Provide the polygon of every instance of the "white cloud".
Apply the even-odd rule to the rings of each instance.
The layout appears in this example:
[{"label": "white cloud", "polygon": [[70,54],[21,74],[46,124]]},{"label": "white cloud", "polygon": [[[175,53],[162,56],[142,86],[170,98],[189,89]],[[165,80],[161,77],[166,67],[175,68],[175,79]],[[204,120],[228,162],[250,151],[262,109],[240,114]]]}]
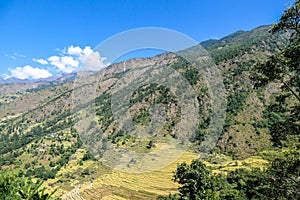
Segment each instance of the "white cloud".
[{"label": "white cloud", "polygon": [[27,65],[23,67],[18,67],[14,69],[9,69],[9,70],[11,73],[11,77],[13,77],[21,79],[25,79],[34,78],[32,79],[46,78],[52,76],[52,74],[48,71],[44,69],[38,68],[34,68],[28,65]]},{"label": "white cloud", "polygon": [[78,67],[79,62],[76,60],[74,60],[74,58],[70,56],[64,56],[62,57],[61,58],[61,62],[66,65],[74,67]]},{"label": "white cloud", "polygon": [[[70,73],[81,70],[84,71],[97,71],[103,69],[111,63],[106,63],[106,57],[101,57],[100,53],[94,50],[89,46],[85,46],[83,49],[79,46],[75,46],[71,45],[62,49],[55,49],[58,51],[57,55],[50,56],[46,59],[41,59],[33,58],[32,61],[36,62],[42,65],[50,65],[48,70],[41,68],[34,68],[26,64],[24,67],[17,67],[13,69],[9,69],[11,74],[7,75],[4,75],[4,79],[5,78],[15,77],[21,79],[28,79],[33,78],[31,79],[47,78],[53,75],[47,70],[68,73]],[[25,58],[26,56],[17,53],[13,53],[13,55],[4,54],[4,55],[13,59],[17,59],[19,57]]]},{"label": "white cloud", "polygon": [[106,57],[101,57],[100,53],[96,51],[93,51],[90,46],[86,46],[82,51],[82,52],[78,58],[78,59],[82,64],[81,70],[88,71],[97,71],[102,69],[109,65],[109,63],[104,63],[104,62],[106,59]]},{"label": "white cloud", "polygon": [[52,56],[48,58],[48,62],[49,61],[51,65],[55,66],[61,71],[66,73],[70,73],[74,71],[78,68],[79,63],[80,62],[76,60],[72,57],[70,56],[61,56],[63,57],[56,56]]},{"label": "white cloud", "polygon": [[105,64],[104,62],[106,59],[105,57],[101,57],[99,52],[91,52],[85,59],[85,60],[82,66],[81,70],[88,71],[97,71],[102,69],[106,67],[109,64]]},{"label": "white cloud", "polygon": [[69,48],[68,46],[68,51],[67,51],[69,55],[80,55],[82,51],[82,49],[78,46],[74,47],[72,44]]},{"label": "white cloud", "polygon": [[37,59],[33,58],[32,60],[39,63],[43,65],[50,64],[46,61],[48,60],[41,59]]},{"label": "white cloud", "polygon": [[79,56],[78,58],[82,63],[85,62],[86,58],[92,53],[93,53],[93,51],[90,46],[86,46],[82,51],[82,52]]},{"label": "white cloud", "polygon": [[87,57],[88,56],[92,53],[94,52],[91,48],[90,46],[86,46],[83,50],[83,55]]},{"label": "white cloud", "polygon": [[52,56],[48,58],[49,63],[54,66],[58,68],[58,70],[66,73],[70,73],[74,71],[79,70],[97,71],[106,67],[109,64],[107,64],[103,62],[107,59],[105,57],[101,57],[100,53],[98,52],[93,51],[91,47],[90,46],[86,46],[83,48],[76,46],[71,45],[67,48],[65,48],[59,51],[64,55],[60,56]]}]

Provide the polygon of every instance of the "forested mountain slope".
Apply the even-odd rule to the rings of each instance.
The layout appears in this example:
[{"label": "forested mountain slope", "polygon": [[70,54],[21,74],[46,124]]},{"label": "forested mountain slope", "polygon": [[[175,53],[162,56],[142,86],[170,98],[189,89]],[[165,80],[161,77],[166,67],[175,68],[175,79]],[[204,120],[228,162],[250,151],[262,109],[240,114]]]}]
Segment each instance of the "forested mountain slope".
[{"label": "forested mountain slope", "polygon": [[[171,192],[176,192],[177,185],[171,181],[172,173],[175,169],[176,163],[172,163],[157,171],[146,174],[131,174],[115,171],[95,158],[95,152],[91,152],[90,143],[101,142],[100,147],[97,151],[98,156],[104,155],[107,144],[130,151],[141,153],[151,153],[174,139],[178,138],[181,109],[179,99],[168,87],[154,83],[148,83],[137,88],[130,97],[129,107],[131,116],[135,125],[136,130],[122,130],[114,118],[111,99],[122,77],[129,74],[133,77],[138,77],[151,69],[151,76],[158,74],[160,69],[166,66],[176,70],[185,77],[194,90],[198,100],[200,116],[197,129],[194,135],[188,139],[192,144],[187,151],[179,158],[178,162],[189,161],[196,158],[200,150],[199,146],[207,133],[209,122],[211,117],[208,87],[203,76],[186,60],[173,53],[166,53],[150,58],[141,58],[129,60],[124,63],[113,64],[100,72],[92,73],[80,73],[48,83],[36,83],[28,84],[22,83],[0,85],[1,96],[0,101],[0,159],[1,171],[10,168],[21,177],[27,177],[34,180],[46,180],[45,185],[52,189],[58,188],[57,196],[62,195],[66,199],[95,199],[101,197],[131,199],[155,199],[158,195],[165,195]],[[279,89],[281,85],[277,83],[270,83],[265,88],[254,89],[253,82],[249,77],[255,65],[266,60],[267,56],[283,49],[288,43],[289,32],[283,32],[273,35],[269,33],[271,26],[262,26],[249,31],[239,31],[219,40],[211,40],[200,43],[207,51],[221,72],[226,92],[227,105],[225,123],[222,133],[215,147],[205,160],[218,172],[226,173],[237,168],[251,165],[262,166],[278,145],[290,146],[289,140],[295,141],[294,135],[279,139],[269,132],[274,122],[270,115],[275,117],[279,115],[277,108],[276,98],[280,95],[285,95]],[[143,127],[151,124],[151,104],[159,104],[165,111],[165,122],[160,130],[146,137],[139,137],[138,133],[144,131]],[[140,160],[132,160],[127,167],[133,169]],[[288,101],[290,106],[294,105],[294,100],[291,96]],[[142,181],[148,178],[147,183]]]}]

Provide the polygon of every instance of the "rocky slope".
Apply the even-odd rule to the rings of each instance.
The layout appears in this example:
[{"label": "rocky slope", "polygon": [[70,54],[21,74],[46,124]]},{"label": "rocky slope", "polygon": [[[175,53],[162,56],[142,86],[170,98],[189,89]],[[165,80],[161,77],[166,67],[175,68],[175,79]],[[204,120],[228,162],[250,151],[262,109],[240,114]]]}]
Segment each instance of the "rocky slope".
[{"label": "rocky slope", "polygon": [[[159,194],[174,192],[175,185],[170,183],[171,172],[175,165],[174,160],[196,158],[195,154],[187,156],[184,152],[199,152],[202,148],[201,144],[210,130],[209,125],[213,116],[209,78],[199,71],[185,59],[173,53],[166,53],[150,58],[138,58],[114,64],[97,73],[77,73],[51,82],[0,84],[0,134],[0,164],[2,169],[11,168],[19,172],[19,176],[25,176],[35,179],[47,180],[46,184],[54,188],[59,188],[58,196],[65,193],[64,199],[93,199],[103,197],[133,199],[153,199]],[[278,91],[279,85],[272,83],[265,89],[253,90],[249,75],[253,66],[258,62],[264,60],[266,56],[283,48],[287,42],[287,33],[272,35],[268,33],[270,26],[262,26],[250,31],[239,31],[219,40],[211,40],[199,43],[205,48],[221,74],[226,91],[222,98],[227,101],[225,122],[222,132],[212,153],[216,153],[236,159],[246,159],[273,148],[267,126],[261,125],[267,123],[264,113],[271,100]],[[163,175],[170,181],[163,184],[153,183],[153,187],[147,188],[141,180],[142,187],[132,187],[132,181],[145,179],[145,175],[124,174],[113,169],[111,167],[129,172],[153,171],[156,166],[158,170],[148,176],[152,181]],[[181,92],[192,89],[194,96],[182,100],[174,88],[186,85]],[[181,121],[190,116],[188,112],[193,103],[197,106],[198,118],[190,117],[182,127]],[[192,134],[187,134],[189,125],[197,121]],[[186,51],[191,55],[197,55],[197,46]],[[173,144],[181,144],[180,148],[173,148]],[[153,161],[163,164],[152,165]],[[124,186],[123,181],[127,182],[128,187]],[[152,155],[151,159],[143,155]],[[182,143],[189,144],[188,148]]]}]

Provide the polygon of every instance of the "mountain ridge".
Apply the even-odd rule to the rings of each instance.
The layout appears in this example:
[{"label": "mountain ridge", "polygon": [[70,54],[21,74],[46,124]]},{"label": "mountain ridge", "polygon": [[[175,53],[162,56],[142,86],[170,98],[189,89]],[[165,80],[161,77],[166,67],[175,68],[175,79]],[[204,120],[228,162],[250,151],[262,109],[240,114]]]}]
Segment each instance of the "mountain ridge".
[{"label": "mountain ridge", "polygon": [[[135,92],[130,96],[130,113],[138,131],[143,130],[143,126],[151,124],[151,104],[159,104],[166,110],[165,123],[161,130],[146,138],[139,138],[137,132],[126,133],[118,126],[111,110],[111,97],[118,88],[117,82],[125,77],[133,79],[144,73],[149,72],[144,81],[149,81],[151,76],[157,74],[162,67],[167,66],[180,72],[189,82],[195,91],[199,101],[199,112],[201,116],[196,132],[190,139],[192,143],[191,150],[182,156],[181,161],[193,159],[198,157],[199,147],[207,132],[210,119],[210,111],[208,87],[205,83],[203,75],[197,73],[191,64],[173,53],[164,53],[151,58],[138,58],[114,64],[99,72],[94,73],[82,72],[76,75],[76,79],[63,79],[56,84],[34,83],[27,85],[23,83],[0,85],[0,89],[3,95],[0,102],[0,129],[2,133],[0,143],[1,169],[12,168],[23,176],[46,181],[47,187],[60,189],[57,195],[65,194],[64,199],[82,198],[91,199],[97,198],[97,192],[101,191],[103,195],[111,198],[113,194],[119,197],[147,199],[156,198],[158,194],[166,194],[174,191],[175,186],[163,178],[159,179],[164,185],[155,182],[158,174],[170,179],[173,168],[167,167],[149,174],[149,178],[154,182],[154,186],[143,187],[145,177],[141,175],[130,175],[116,171],[104,165],[95,159],[91,148],[88,148],[89,143],[98,142],[99,137],[104,137],[111,145],[120,147],[127,151],[135,151],[141,153],[151,153],[161,147],[165,142],[177,137],[174,133],[180,120],[180,111],[177,97],[169,89],[158,84],[147,84],[137,88]],[[220,173],[228,173],[228,165],[234,169],[247,166],[242,164],[231,166],[229,162],[248,163],[253,159],[261,164],[265,162],[260,153],[273,149],[264,115],[267,106],[271,105],[272,100],[278,92],[278,85],[274,82],[265,89],[257,90],[253,89],[249,75],[250,71],[257,62],[265,59],[270,53],[278,51],[286,45],[286,32],[273,36],[268,32],[269,26],[262,26],[249,31],[238,31],[212,43],[206,41],[206,49],[222,73],[227,96],[227,104],[225,124],[223,131],[213,152],[219,156],[205,160]],[[142,183],[137,191],[132,185],[134,178]],[[134,168],[139,159],[128,162],[128,168]],[[102,143],[99,154],[106,148]],[[89,132],[84,138],[79,134]],[[214,166],[219,163],[227,163],[220,166]],[[170,166],[177,166],[173,162]],[[112,194],[111,190],[118,191]],[[123,177],[124,181],[117,178]]]},{"label": "mountain ridge", "polygon": [[[260,26],[255,28],[248,31],[243,30],[239,30],[224,37],[220,39],[211,39],[205,40],[199,43],[202,47],[206,49],[214,45],[219,45],[223,43],[226,43],[231,42],[235,40],[239,37],[254,31],[267,28],[267,29],[271,29],[272,25],[262,25]],[[0,84],[22,83],[33,83],[46,82],[50,82],[58,80],[63,77],[72,75],[76,76],[77,73],[81,73],[83,72],[79,70],[78,72],[68,73],[61,73],[51,76],[47,78],[33,79],[19,79],[14,77],[6,78],[1,78],[0,76]],[[151,58],[147,57],[142,57],[140,58],[134,58],[126,60],[125,62],[133,62],[137,61],[141,58],[140,62],[146,62]],[[111,68],[110,66],[114,65],[118,65],[124,63],[124,61],[119,62],[111,64],[104,69]],[[166,53],[162,53],[154,56],[153,57],[159,56],[164,54]]]}]

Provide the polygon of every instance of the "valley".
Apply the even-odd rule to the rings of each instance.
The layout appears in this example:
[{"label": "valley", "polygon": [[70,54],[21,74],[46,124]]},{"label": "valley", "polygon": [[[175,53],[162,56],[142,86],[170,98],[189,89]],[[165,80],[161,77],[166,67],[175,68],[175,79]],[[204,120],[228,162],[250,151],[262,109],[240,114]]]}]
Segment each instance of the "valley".
[{"label": "valley", "polygon": [[[127,60],[125,71],[123,62],[113,64],[98,72],[79,72],[48,82],[22,83],[9,83],[0,85],[0,147],[0,161],[1,171],[10,170],[19,177],[26,177],[35,182],[43,180],[43,185],[49,191],[57,190],[54,196],[65,200],[96,199],[156,199],[160,196],[178,193],[178,184],[171,179],[179,163],[188,162],[200,158],[214,174],[226,175],[233,171],[243,168],[249,170],[253,168],[265,169],[273,156],[300,146],[299,135],[289,135],[281,141],[275,139],[270,133],[274,121],[267,116],[280,116],[275,108],[280,95],[287,94],[280,90],[281,84],[274,81],[261,88],[254,88],[251,73],[255,65],[266,60],[269,55],[280,51],[288,45],[289,32],[269,33],[271,26],[261,26],[249,31],[238,31],[221,39],[204,41],[199,44],[205,48],[221,74],[226,92],[224,98],[226,102],[226,115],[222,132],[212,150],[202,155],[201,144],[210,132],[209,125],[212,116],[211,94],[205,77],[195,69],[191,63],[174,53],[165,53],[149,58],[139,58]],[[174,91],[162,84],[151,82],[153,77],[163,74],[164,66],[177,71],[184,79],[167,84],[182,85],[189,83],[195,94],[192,101],[197,107],[199,116],[195,133],[191,134],[180,126],[184,106],[192,104],[183,104]],[[296,99],[290,96],[287,101],[290,108],[296,105]],[[129,119],[133,119],[129,127],[125,126]],[[167,78],[178,77],[169,73]],[[163,124],[155,121],[162,118]],[[275,144],[285,142],[280,147]],[[188,122],[192,123],[193,119],[189,118]],[[152,107],[153,103],[160,107]],[[124,85],[120,86],[120,80]]]}]

